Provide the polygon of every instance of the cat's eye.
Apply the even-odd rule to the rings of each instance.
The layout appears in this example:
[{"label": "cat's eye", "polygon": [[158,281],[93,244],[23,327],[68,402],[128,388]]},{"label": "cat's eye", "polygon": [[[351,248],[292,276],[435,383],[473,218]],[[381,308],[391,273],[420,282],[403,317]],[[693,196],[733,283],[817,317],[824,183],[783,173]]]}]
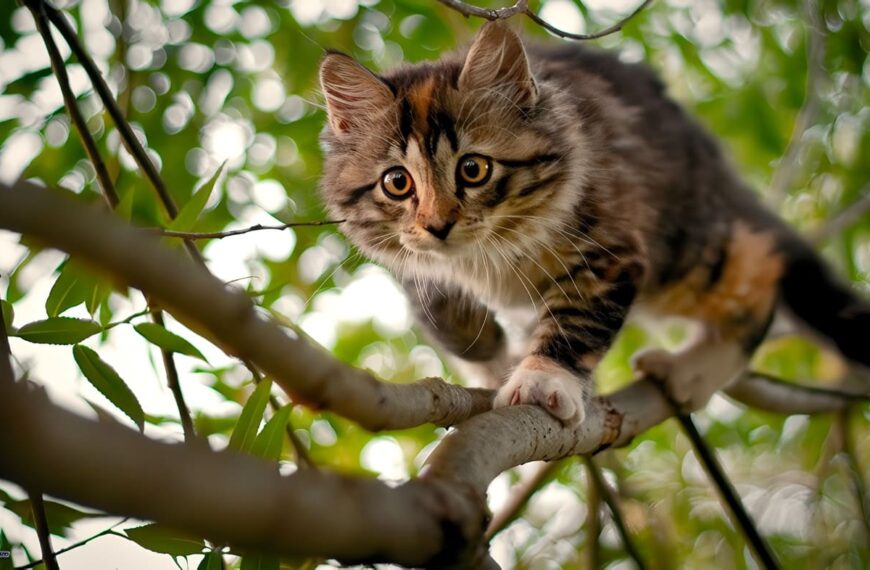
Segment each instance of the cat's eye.
[{"label": "cat's eye", "polygon": [[464,185],[473,187],[482,185],[488,181],[492,172],[492,164],[490,158],[480,155],[465,155],[460,160],[457,166],[457,179]]},{"label": "cat's eye", "polygon": [[385,194],[389,197],[396,200],[401,200],[406,198],[413,194],[414,188],[414,181],[406,169],[401,167],[397,167],[386,171],[382,177],[381,183]]}]

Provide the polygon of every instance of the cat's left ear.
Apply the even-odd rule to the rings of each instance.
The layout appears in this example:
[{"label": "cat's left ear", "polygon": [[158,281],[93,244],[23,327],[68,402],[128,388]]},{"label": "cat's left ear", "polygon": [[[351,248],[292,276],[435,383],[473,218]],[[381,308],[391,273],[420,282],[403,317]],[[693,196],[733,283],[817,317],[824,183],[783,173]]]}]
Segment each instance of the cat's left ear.
[{"label": "cat's left ear", "polygon": [[386,83],[351,57],[337,52],[329,52],[322,61],[320,68],[320,84],[325,97],[329,122],[335,133],[344,134],[355,128],[371,123],[373,117],[378,116],[394,102],[393,92]]},{"label": "cat's left ear", "polygon": [[523,107],[531,106],[537,101],[538,91],[529,64],[528,59],[519,36],[506,24],[498,21],[494,21],[483,25],[468,52],[459,79],[460,90],[489,89],[500,86],[516,105]]}]

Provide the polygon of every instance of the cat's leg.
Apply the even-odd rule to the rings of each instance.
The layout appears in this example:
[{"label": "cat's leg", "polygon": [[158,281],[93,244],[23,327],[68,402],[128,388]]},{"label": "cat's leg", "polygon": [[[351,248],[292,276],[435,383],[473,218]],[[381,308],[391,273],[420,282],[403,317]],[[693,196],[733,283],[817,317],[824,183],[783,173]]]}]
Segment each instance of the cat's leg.
[{"label": "cat's leg", "polygon": [[640,256],[632,253],[617,256],[603,252],[588,254],[565,273],[553,279],[544,296],[545,306],[541,308],[538,323],[534,331],[531,349],[512,373],[508,381],[499,391],[495,400],[495,407],[522,404],[538,404],[565,423],[579,423],[585,419],[586,405],[593,391],[591,372],[609,348],[616,334],[621,327],[639,288],[645,270]]},{"label": "cat's leg", "polygon": [[426,333],[451,354],[458,370],[464,375],[469,375],[486,387],[496,389],[502,384],[510,365],[505,334],[492,312],[478,300],[454,287],[421,279],[417,281],[408,280],[403,283],[416,319]]},{"label": "cat's leg", "polygon": [[[679,295],[665,293],[662,297],[683,308],[681,312],[702,322],[705,332],[686,348],[674,354],[660,349],[641,353],[635,359],[635,369],[663,382],[670,398],[686,413],[705,407],[714,393],[738,378],[747,367],[753,353],[764,337],[773,318],[779,293],[779,284],[783,271],[783,260],[770,233],[753,231],[738,223],[728,241],[722,248],[716,271],[706,273],[699,271],[674,286],[670,291],[683,291]],[[691,299],[691,304],[686,304],[685,299]]]}]

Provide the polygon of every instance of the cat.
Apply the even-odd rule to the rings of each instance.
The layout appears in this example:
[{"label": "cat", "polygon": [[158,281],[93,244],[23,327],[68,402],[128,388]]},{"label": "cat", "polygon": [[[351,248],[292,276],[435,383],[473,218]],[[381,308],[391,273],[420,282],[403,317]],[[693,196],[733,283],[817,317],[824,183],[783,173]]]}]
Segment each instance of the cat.
[{"label": "cat", "polygon": [[[615,54],[574,45],[525,45],[504,22],[485,23],[467,50],[446,55],[437,61],[408,65],[380,77],[341,52],[326,52],[319,71],[328,118],[321,137],[325,156],[321,192],[330,214],[345,221],[341,230],[363,253],[392,271],[407,291],[420,325],[450,353],[502,375],[493,405],[537,404],[569,426],[582,422],[592,390],[591,375],[632,310],[684,317],[701,322],[703,334],[681,352],[648,351],[637,358],[636,368],[663,381],[671,397],[686,411],[698,409],[746,368],[751,355],[764,336],[777,307],[786,306],[801,320],[831,340],[848,359],[870,366],[870,307],[837,279],[798,235],[761,205],[728,164],[714,139],[665,94],[663,85],[646,65],[622,63]],[[512,368],[503,324],[506,315],[534,311],[519,360]]]}]

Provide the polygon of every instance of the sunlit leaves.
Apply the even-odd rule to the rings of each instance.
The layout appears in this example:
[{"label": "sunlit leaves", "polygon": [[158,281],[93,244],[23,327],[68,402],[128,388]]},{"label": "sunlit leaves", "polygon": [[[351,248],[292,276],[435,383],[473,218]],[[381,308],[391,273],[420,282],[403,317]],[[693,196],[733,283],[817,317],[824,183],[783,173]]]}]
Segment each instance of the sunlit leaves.
[{"label": "sunlit leaves", "polygon": [[140,527],[125,529],[125,533],[130,540],[151,551],[176,556],[184,556],[201,553],[205,547],[203,540],[171,529],[158,524],[149,524]]},{"label": "sunlit leaves", "polygon": [[142,323],[134,326],[134,328],[140,335],[153,344],[168,351],[186,355],[203,360],[206,360],[200,351],[187,340],[161,326],[154,323]]},{"label": "sunlit leaves", "polygon": [[220,176],[224,167],[225,162],[219,167],[208,181],[198,190],[193,194],[191,198],[179,212],[175,219],[169,224],[168,229],[178,231],[187,231],[191,230],[205,207]]},{"label": "sunlit leaves", "polygon": [[262,430],[257,436],[252,446],[251,451],[254,455],[273,461],[277,461],[280,457],[286,435],[286,429],[292,410],[292,405],[285,405],[271,417]]},{"label": "sunlit leaves", "polygon": [[16,336],[33,343],[46,344],[76,344],[99,332],[103,328],[97,323],[90,320],[62,317],[56,317],[29,323],[23,326],[16,332]]},{"label": "sunlit leaves", "polygon": [[109,364],[102,360],[94,350],[82,345],[75,345],[73,349],[73,356],[80,369],[89,382],[102,394],[127,416],[142,430],[144,426],[144,413],[135,395],[116,371]]},{"label": "sunlit leaves", "polygon": [[229,447],[241,451],[247,452],[251,451],[254,444],[258,428],[268,402],[271,388],[271,380],[267,378],[261,381],[257,386],[243,408],[238,421],[230,439]]},{"label": "sunlit leaves", "polygon": [[98,280],[77,268],[73,263],[67,262],[60,268],[60,273],[50,291],[45,304],[46,313],[50,317],[57,317],[71,307],[84,303],[90,313],[94,314],[99,305],[108,293],[108,288],[100,284]]},{"label": "sunlit leaves", "polygon": [[[99,516],[53,500],[44,499],[43,503],[50,532],[58,536],[66,536],[69,529],[75,522],[92,517]],[[24,524],[34,528],[36,523],[33,518],[33,510],[29,499],[14,499],[0,488],[0,501],[6,509],[16,514]]]}]

